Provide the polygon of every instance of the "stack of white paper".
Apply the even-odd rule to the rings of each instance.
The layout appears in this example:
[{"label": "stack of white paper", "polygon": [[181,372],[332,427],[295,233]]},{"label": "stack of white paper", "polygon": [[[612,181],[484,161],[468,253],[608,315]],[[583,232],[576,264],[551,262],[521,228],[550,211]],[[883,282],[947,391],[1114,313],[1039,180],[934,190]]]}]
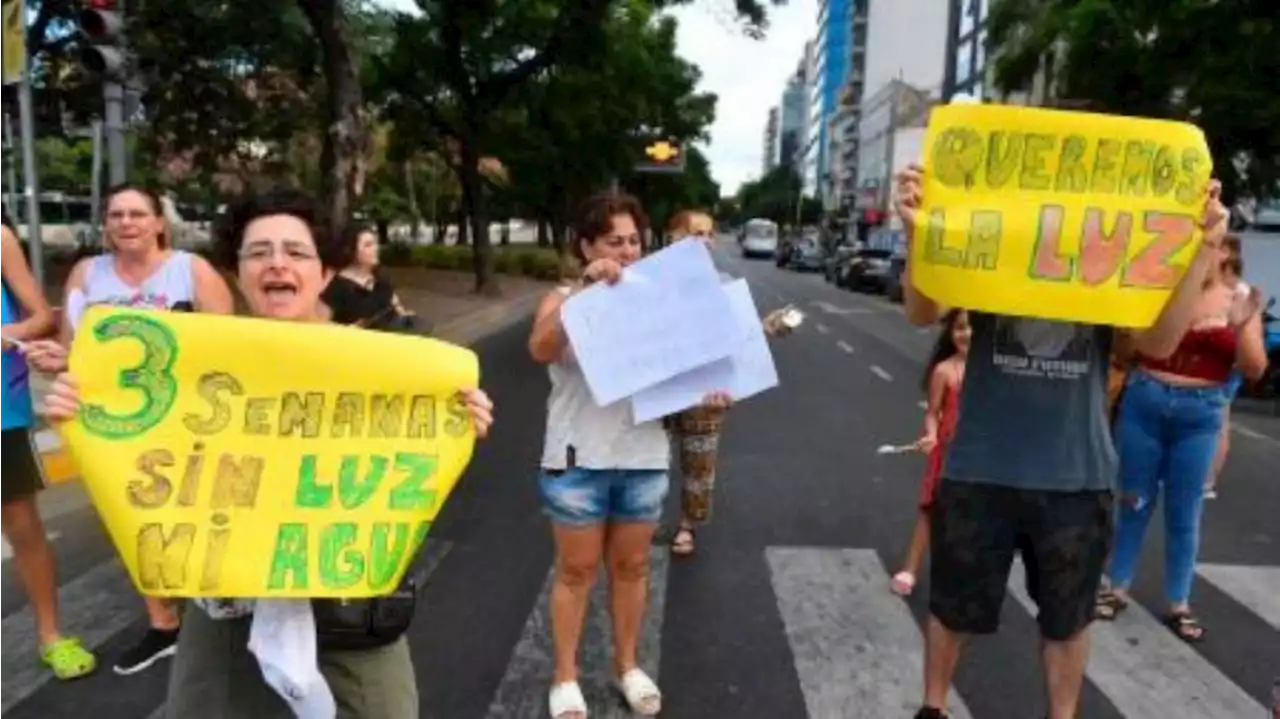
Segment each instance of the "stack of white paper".
[{"label": "stack of white paper", "polygon": [[695,406],[709,393],[723,391],[739,401],[778,385],[778,377],[757,309],[745,279],[722,284],[705,244],[685,239],[629,267],[617,285],[593,287],[572,297],[563,307],[562,322],[595,401],[602,406],[630,397],[636,423],[649,421]]}]

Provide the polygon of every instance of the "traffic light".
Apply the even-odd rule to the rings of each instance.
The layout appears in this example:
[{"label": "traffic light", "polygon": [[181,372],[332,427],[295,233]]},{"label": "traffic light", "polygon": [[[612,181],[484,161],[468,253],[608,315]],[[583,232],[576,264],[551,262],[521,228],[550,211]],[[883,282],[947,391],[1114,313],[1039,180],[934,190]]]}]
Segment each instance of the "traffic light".
[{"label": "traffic light", "polygon": [[128,59],[125,47],[125,19],[118,0],[88,0],[84,9],[79,13],[78,22],[80,30],[89,43],[80,53],[84,66],[92,72],[116,80],[123,80],[127,72]]},{"label": "traffic light", "polygon": [[684,171],[685,165],[685,153],[682,143],[675,140],[664,138],[649,138],[643,146],[643,157],[636,163],[635,171],[645,173],[680,173]]}]

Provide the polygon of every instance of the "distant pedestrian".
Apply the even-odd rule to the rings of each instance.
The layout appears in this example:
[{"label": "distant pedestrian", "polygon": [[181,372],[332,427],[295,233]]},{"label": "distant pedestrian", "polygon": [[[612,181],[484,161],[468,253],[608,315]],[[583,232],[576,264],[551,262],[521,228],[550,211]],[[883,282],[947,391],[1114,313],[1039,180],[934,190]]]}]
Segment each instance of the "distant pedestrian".
[{"label": "distant pedestrian", "polygon": [[959,414],[959,400],[972,333],[967,312],[954,308],[944,316],[942,327],[926,368],[923,384],[928,398],[924,421],[924,433],[914,446],[929,456],[919,495],[917,518],[902,569],[892,577],[891,588],[896,594],[907,596],[912,593],[928,546],[932,511],[938,486],[942,478],[944,460],[952,439]]},{"label": "distant pedestrian", "polygon": [[[698,526],[710,522],[717,474],[719,446],[727,408],[694,407],[669,417],[668,424],[676,443],[681,480],[681,515],[670,545],[671,553],[681,557],[691,556],[696,551],[695,536]],[[714,219],[707,213],[695,210],[685,210],[675,214],[665,231],[666,244],[692,237],[713,246],[716,236]],[[789,308],[783,308],[770,313],[761,320],[764,333],[770,337],[786,335],[792,329],[785,320]],[[733,277],[721,271],[721,282],[733,282]]]},{"label": "distant pedestrian", "polygon": [[391,282],[379,265],[380,244],[377,235],[372,229],[357,223],[350,223],[343,231],[341,241],[344,254],[342,267],[329,282],[321,296],[322,302],[331,310],[331,319],[334,323],[387,331],[413,331],[417,325],[417,317],[404,307]]},{"label": "distant pedestrian", "polygon": [[[1223,411],[1223,419],[1217,449],[1210,474],[1206,481],[1205,499],[1216,499],[1222,472],[1225,467],[1230,448],[1231,405],[1244,382],[1244,374],[1237,369],[1232,374],[1224,389],[1227,401]],[[1227,253],[1221,268],[1221,280],[1224,285],[1234,288],[1235,298],[1233,309],[1238,313],[1247,305],[1253,289],[1243,280],[1244,270],[1240,238],[1234,235],[1228,235],[1224,241],[1224,247]]]}]

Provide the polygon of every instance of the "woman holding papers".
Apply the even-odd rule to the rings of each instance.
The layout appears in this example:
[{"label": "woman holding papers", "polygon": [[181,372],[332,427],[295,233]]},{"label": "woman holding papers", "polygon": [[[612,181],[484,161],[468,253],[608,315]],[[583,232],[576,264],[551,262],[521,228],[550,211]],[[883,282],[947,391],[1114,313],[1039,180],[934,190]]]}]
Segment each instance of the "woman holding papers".
[{"label": "woman holding papers", "polygon": [[[671,542],[671,553],[682,557],[691,556],[695,550],[695,527],[709,521],[717,466],[719,440],[726,408],[694,408],[670,417],[668,423],[677,443],[682,484],[681,497],[681,519]],[[666,228],[669,242],[692,236],[709,244],[715,243],[714,219],[705,212],[686,210],[676,214]],[[797,322],[798,312],[789,308],[782,308],[771,313],[761,321],[767,336],[785,335]],[[722,281],[732,280],[727,274],[721,273]]]},{"label": "woman holding papers", "polygon": [[[551,519],[557,552],[551,611],[556,675],[548,699],[552,719],[586,719],[588,709],[578,681],[576,656],[591,587],[602,559],[607,564],[611,592],[616,686],[635,713],[651,717],[661,710],[661,694],[653,679],[638,666],[637,645],[647,597],[649,549],[669,487],[670,442],[660,420],[634,424],[629,401],[602,407],[595,405],[560,318],[565,299],[593,282],[616,283],[627,266],[642,258],[647,219],[635,198],[613,193],[594,196],[584,203],[575,226],[577,240],[573,250],[584,268],[582,282],[550,291],[539,306],[528,346],[533,359],[547,365],[551,381],[544,448],[539,479],[544,508]],[[723,410],[729,397],[718,393],[706,397],[705,406]]]},{"label": "woman holding papers", "polygon": [[[262,719],[324,716],[345,719],[415,719],[419,711],[417,685],[406,639],[401,635],[390,642],[361,648],[316,647],[327,630],[307,601],[217,598],[196,599],[186,614],[169,683],[166,716],[176,719],[222,719],[229,716]],[[329,314],[320,301],[320,293],[342,263],[344,252],[339,239],[329,237],[321,209],[308,196],[286,191],[242,199],[230,206],[224,228],[214,246],[223,263],[236,268],[237,284],[253,315],[278,321],[323,322]],[[50,419],[69,420],[80,411],[75,380],[63,373],[45,401]],[[484,436],[492,422],[492,402],[478,389],[463,393],[478,436]],[[284,640],[271,647],[249,647],[255,624],[260,615],[278,618]],[[309,618],[317,631],[316,642],[287,630]],[[316,358],[303,358],[295,361],[324,361]]]}]

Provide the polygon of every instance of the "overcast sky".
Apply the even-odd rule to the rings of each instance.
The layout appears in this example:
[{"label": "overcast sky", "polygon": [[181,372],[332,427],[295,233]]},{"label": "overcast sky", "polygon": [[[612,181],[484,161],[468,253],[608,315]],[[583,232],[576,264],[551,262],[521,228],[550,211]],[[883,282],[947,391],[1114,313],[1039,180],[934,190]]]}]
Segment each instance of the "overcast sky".
[{"label": "overcast sky", "polygon": [[[762,168],[763,132],[769,108],[778,104],[786,81],[799,62],[805,42],[816,34],[817,0],[788,0],[785,6],[770,8],[770,28],[765,39],[757,41],[745,37],[733,23],[733,0],[694,0],[672,12],[679,19],[678,47],[681,55],[703,69],[702,89],[716,94],[719,99],[709,147],[705,150],[723,194],[733,194],[742,183],[759,176]],[[413,0],[381,0],[384,5],[399,9],[417,9]]]}]

